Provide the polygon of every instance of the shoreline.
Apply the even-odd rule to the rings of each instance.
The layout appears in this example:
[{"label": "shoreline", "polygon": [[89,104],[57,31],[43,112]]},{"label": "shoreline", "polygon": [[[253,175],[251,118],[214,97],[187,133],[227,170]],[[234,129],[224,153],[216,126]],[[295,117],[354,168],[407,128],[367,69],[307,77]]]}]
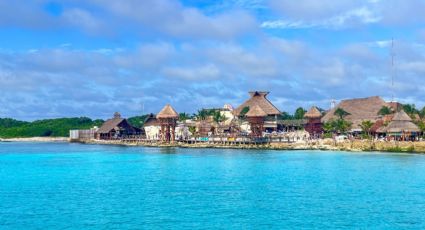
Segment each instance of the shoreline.
[{"label": "shoreline", "polygon": [[385,142],[366,140],[360,140],[335,142],[331,139],[325,139],[312,142],[277,143],[256,144],[258,145],[250,144],[231,145],[227,144],[199,143],[193,144],[179,143],[181,142],[166,144],[168,143],[146,143],[140,142],[132,143],[128,143],[117,141],[104,141],[94,140],[79,142],[77,143],[88,144],[113,145],[132,147],[145,147],[168,148],[172,147],[179,148],[205,148],[228,149],[236,149],[281,150],[301,150],[324,151],[336,151],[359,152],[387,152],[421,154],[425,154],[425,142]]},{"label": "shoreline", "polygon": [[[307,142],[303,141],[287,143],[289,142],[256,144],[229,144],[207,143],[202,143],[190,144],[178,142],[174,143],[165,143],[129,142],[115,141],[93,140],[74,142],[75,143],[101,145],[111,145],[133,147],[145,147],[168,148],[172,147],[183,148],[206,148],[227,149],[282,150],[301,150],[324,151],[337,151],[360,152],[393,152],[421,154],[425,154],[425,142],[388,142],[365,140],[356,140],[352,141],[348,140],[336,142],[331,139],[321,139]],[[0,138],[0,142],[14,142],[18,143],[25,142],[35,142],[46,143],[50,142],[55,143],[73,143],[66,137],[33,137],[29,138],[12,138],[8,139]]]},{"label": "shoreline", "polygon": [[0,142],[69,142],[69,138],[65,137],[30,137],[26,138],[0,138]]}]

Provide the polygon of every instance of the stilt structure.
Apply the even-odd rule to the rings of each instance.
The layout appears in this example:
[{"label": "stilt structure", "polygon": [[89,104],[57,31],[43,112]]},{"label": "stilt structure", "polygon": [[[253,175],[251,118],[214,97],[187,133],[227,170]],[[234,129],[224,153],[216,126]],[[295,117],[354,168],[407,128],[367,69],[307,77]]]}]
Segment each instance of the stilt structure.
[{"label": "stilt structure", "polygon": [[304,116],[305,119],[307,119],[307,123],[305,125],[305,129],[310,135],[314,135],[321,134],[323,131],[321,119],[322,115],[320,111],[316,108],[318,107],[313,106]]},{"label": "stilt structure", "polygon": [[254,105],[245,115],[250,125],[251,129],[251,136],[254,137],[262,137],[262,134],[264,130],[264,124],[265,118],[268,114],[257,105]]},{"label": "stilt structure", "polygon": [[157,114],[157,116],[156,117],[161,127],[160,133],[161,139],[164,142],[174,142],[175,140],[175,130],[177,122],[179,116],[177,112],[168,104]]}]

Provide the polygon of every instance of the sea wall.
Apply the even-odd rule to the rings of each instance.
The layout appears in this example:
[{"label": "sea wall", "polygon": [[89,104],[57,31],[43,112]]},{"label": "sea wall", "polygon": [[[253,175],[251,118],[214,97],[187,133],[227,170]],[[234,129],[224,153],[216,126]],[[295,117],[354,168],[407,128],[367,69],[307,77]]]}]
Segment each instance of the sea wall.
[{"label": "sea wall", "polygon": [[343,151],[371,151],[394,152],[425,153],[425,142],[389,142],[365,140],[352,140],[354,141],[346,140],[337,142],[331,139],[324,139],[322,140],[308,141],[271,143],[259,144],[236,144],[205,143],[196,143],[192,144],[176,142],[176,143],[141,142],[102,141],[96,140],[87,141],[84,143],[93,144],[105,144],[116,145],[135,146],[158,147],[170,147],[193,148],[216,148],[239,149],[259,149],[282,150],[320,150]]}]

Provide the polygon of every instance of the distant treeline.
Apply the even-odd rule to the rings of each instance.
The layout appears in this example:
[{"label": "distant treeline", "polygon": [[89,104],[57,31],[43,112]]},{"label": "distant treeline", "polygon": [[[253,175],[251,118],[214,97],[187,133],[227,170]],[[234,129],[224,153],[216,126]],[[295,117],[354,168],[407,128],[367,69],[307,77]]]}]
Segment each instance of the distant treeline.
[{"label": "distant treeline", "polygon": [[[88,129],[94,126],[98,126],[99,127],[103,124],[104,120],[99,119],[93,120],[89,118],[85,117],[80,117],[78,118],[68,118],[48,119],[32,121],[32,122],[21,121],[9,118],[0,118],[0,138],[8,138],[31,137],[65,137],[69,136],[69,130],[76,129]],[[136,127],[141,127],[143,122],[147,115],[141,116],[131,117],[128,119],[131,124]]]}]

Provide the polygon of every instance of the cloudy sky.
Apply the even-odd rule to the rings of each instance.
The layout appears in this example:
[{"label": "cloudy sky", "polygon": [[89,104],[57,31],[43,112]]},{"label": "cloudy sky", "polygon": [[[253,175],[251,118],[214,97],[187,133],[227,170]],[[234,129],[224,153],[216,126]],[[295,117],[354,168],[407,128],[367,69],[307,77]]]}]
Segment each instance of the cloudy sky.
[{"label": "cloudy sky", "polygon": [[0,116],[29,120],[58,117],[87,116],[94,118],[108,118],[115,110],[127,117],[150,112],[157,113],[165,103],[170,103],[180,112],[193,112],[202,107],[222,107],[226,102],[236,106],[246,99],[250,90],[266,90],[271,92],[269,98],[282,111],[292,112],[298,106],[309,107],[315,104],[328,109],[331,100],[378,95],[391,101],[391,40],[394,39],[395,66],[395,84],[394,89],[396,100],[405,103],[416,103],[418,108],[424,106],[425,92],[425,0],[320,0],[121,0],[63,0],[59,1],[37,0],[16,1],[0,0]]}]

